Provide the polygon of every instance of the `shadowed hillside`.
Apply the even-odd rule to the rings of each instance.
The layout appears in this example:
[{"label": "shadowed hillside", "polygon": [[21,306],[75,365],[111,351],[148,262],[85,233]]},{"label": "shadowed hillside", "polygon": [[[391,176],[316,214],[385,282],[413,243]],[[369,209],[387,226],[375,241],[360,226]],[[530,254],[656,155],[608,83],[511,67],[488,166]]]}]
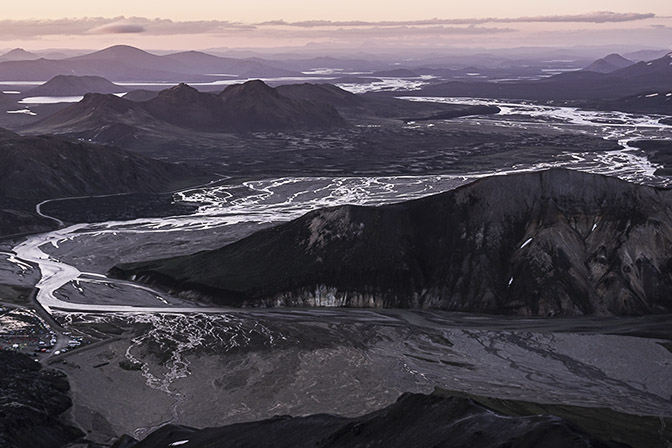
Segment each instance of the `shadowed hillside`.
[{"label": "shadowed hillside", "polygon": [[459,311],[535,315],[623,315],[672,312],[672,198],[669,191],[640,186],[604,176],[556,169],[548,171],[486,178],[458,189],[418,200],[380,207],[345,206],[314,211],[296,220],[257,233],[225,247],[184,257],[120,265],[111,274],[160,285],[185,295],[206,297],[227,305],[260,306],[323,306],[436,308]]}]

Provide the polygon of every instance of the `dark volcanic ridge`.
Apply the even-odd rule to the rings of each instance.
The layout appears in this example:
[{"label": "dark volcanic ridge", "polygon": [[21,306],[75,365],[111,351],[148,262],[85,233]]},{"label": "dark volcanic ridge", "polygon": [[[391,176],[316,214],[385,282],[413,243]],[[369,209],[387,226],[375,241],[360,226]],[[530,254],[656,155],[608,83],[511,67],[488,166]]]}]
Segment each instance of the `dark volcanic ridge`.
[{"label": "dark volcanic ridge", "polygon": [[672,312],[672,192],[638,185],[609,177],[561,169],[547,171],[486,178],[452,191],[412,201],[378,207],[345,206],[318,210],[290,222],[267,229],[219,249],[173,258],[119,265],[109,273],[114,276],[154,284],[178,294],[234,306],[329,306],[411,308],[432,308],[470,312],[529,315],[632,315]]},{"label": "dark volcanic ridge", "polygon": [[0,130],[0,197],[36,201],[54,198],[138,192],[162,192],[195,183],[194,179],[202,179],[206,176],[202,171],[180,164],[175,164],[154,160],[118,149],[96,144],[52,136],[23,136],[4,130]]},{"label": "dark volcanic ridge", "polygon": [[617,442],[600,440],[580,430],[568,421],[552,415],[523,416],[498,412],[468,398],[446,397],[436,395],[404,394],[393,404],[381,410],[356,418],[346,418],[323,414],[301,417],[279,416],[267,420],[199,430],[188,427],[173,425],[164,426],[137,444],[127,437],[122,440],[127,448],[154,448],[170,446],[194,447],[240,447],[247,446],[259,448],[308,447],[336,448],[393,447],[510,448],[538,447],[553,448],[615,448],[629,446]]},{"label": "dark volcanic ridge", "polygon": [[132,101],[112,95],[88,94],[80,101],[26,128],[27,132],[66,134],[102,139],[122,141],[132,137],[138,129],[148,126],[168,128],[175,127],[195,131],[229,133],[264,131],[340,129],[349,126],[333,107],[327,104],[284,96],[278,90],[268,86],[261,81],[249,81],[243,84],[230,86],[218,94],[204,93],[184,84],[165,90],[145,101]]},{"label": "dark volcanic ridge", "polygon": [[[174,204],[171,195],[166,192],[211,180],[211,175],[199,169],[183,164],[176,164],[151,159],[116,148],[54,136],[25,137],[0,128],[0,237],[9,237],[52,230],[58,226],[59,221],[41,216],[35,211],[37,202],[60,198],[80,198],[77,202],[55,203],[55,213],[46,212],[65,221],[99,221],[103,218],[128,219],[144,216],[164,216],[168,213],[191,212],[191,208]],[[113,210],[100,207],[104,205],[123,205],[122,209]],[[111,195],[93,202],[87,197]],[[134,192],[135,196],[117,196]]]}]

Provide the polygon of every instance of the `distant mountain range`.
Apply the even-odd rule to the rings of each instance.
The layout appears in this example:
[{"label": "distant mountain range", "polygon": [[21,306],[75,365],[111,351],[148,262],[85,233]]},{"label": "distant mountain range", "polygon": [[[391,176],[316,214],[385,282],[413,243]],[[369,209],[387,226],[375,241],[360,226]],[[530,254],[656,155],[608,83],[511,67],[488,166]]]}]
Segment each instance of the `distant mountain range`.
[{"label": "distant mountain range", "polygon": [[[491,98],[541,100],[576,100],[615,99],[648,91],[672,91],[672,53],[652,61],[641,62],[605,73],[583,70],[560,74],[549,78],[535,81],[469,82],[454,81],[426,86],[419,91],[410,93],[417,95],[486,97]],[[616,58],[610,58],[611,62]]]},{"label": "distant mountain range", "polygon": [[636,185],[613,178],[559,169],[547,171],[486,178],[449,192],[413,201],[379,207],[347,206],[318,210],[296,220],[257,233],[226,247],[193,255],[117,266],[110,274],[154,284],[191,297],[200,296],[224,305],[249,306],[321,306],[435,308],[457,311],[533,315],[623,315],[672,312],[672,265],[668,262],[672,244],[672,192]]},{"label": "distant mountain range", "polygon": [[16,48],[1,55],[0,56],[0,61],[7,61],[11,60],[14,61],[35,60],[41,58],[38,55],[27,51],[21,48]]},{"label": "distant mountain range", "polygon": [[22,96],[82,96],[88,93],[97,93],[106,94],[121,93],[127,90],[123,87],[117,85],[102,77],[96,76],[88,76],[58,75],[41,85],[25,92]]},{"label": "distant mountain range", "polygon": [[636,63],[625,58],[618,54],[611,54],[607,56],[599,59],[583,69],[585,71],[589,71],[601,73],[610,73],[619,69],[626,68]]},{"label": "distant mountain range", "polygon": [[119,45],[84,55],[62,59],[50,59],[40,58],[33,60],[13,58],[0,63],[0,81],[42,81],[50,79],[58,75],[101,76],[114,81],[199,81],[215,80],[210,74],[229,75],[242,78],[257,77],[298,76],[299,72],[269,65],[254,59],[243,59],[223,58],[199,52],[183,52],[161,56],[155,55],[131,46]]}]

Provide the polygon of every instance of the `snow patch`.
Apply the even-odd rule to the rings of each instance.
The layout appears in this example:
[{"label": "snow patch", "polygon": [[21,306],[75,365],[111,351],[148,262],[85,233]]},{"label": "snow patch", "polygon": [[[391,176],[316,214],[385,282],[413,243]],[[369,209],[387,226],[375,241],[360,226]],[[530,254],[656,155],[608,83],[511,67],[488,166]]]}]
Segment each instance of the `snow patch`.
[{"label": "snow patch", "polygon": [[22,109],[18,110],[6,111],[6,113],[11,114],[24,114],[32,116],[36,116],[37,114],[28,109]]}]

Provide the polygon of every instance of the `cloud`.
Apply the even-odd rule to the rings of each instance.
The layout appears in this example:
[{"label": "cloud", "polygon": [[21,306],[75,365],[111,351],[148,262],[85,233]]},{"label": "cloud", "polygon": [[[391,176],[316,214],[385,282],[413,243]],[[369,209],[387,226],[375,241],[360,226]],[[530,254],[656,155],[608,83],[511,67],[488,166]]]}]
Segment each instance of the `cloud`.
[{"label": "cloud", "polygon": [[95,34],[132,34],[157,35],[202,34],[212,34],[255,30],[256,26],[242,23],[225,21],[175,21],[164,19],[151,19],[139,17],[118,17],[112,18],[87,17],[83,18],[68,18],[49,20],[28,19],[24,20],[0,20],[0,38],[27,39],[32,39],[49,36],[81,36]]},{"label": "cloud", "polygon": [[652,13],[621,13],[606,11],[602,11],[583,14],[571,15],[538,16],[511,18],[477,18],[445,19],[435,18],[422,20],[402,21],[380,21],[376,22],[364,21],[340,21],[316,20],[289,22],[282,20],[275,20],[258,23],[259,26],[281,26],[305,28],[350,27],[369,27],[373,26],[382,27],[411,26],[452,25],[464,25],[494,23],[532,23],[547,22],[570,23],[616,23],[649,19],[657,17]]},{"label": "cloud", "polygon": [[[326,23],[332,24],[326,28],[312,28],[306,25],[298,27],[289,25],[281,21],[272,23],[277,26],[221,21],[176,21],[165,19],[152,19],[136,17],[117,17],[115,18],[85,18],[50,20],[0,20],[0,37],[10,37],[14,39],[31,39],[49,36],[77,36],[119,34],[140,34],[146,36],[193,35],[209,35],[222,36],[242,34],[251,38],[277,36],[293,38],[343,36],[341,37],[378,36],[383,38],[425,35],[471,35],[505,33],[515,31],[509,28],[479,26],[474,24],[443,24],[437,19],[409,23],[401,22],[343,22],[329,22],[321,21],[309,22],[324,27]],[[358,24],[353,28],[352,23]]]},{"label": "cloud", "polygon": [[[615,23],[635,21],[656,18],[656,15],[652,13],[621,13],[605,11],[574,15],[559,15],[549,16],[525,17],[508,20],[509,23],[531,22],[553,22],[576,23]],[[497,21],[507,22],[506,19],[500,19]]]},{"label": "cloud", "polygon": [[453,26],[434,26],[424,27],[397,26],[393,27],[375,27],[357,28],[353,29],[349,28],[340,28],[328,30],[316,30],[309,35],[319,37],[351,37],[349,38],[364,37],[399,38],[414,36],[459,35],[479,35],[515,32],[515,29],[474,26],[461,27]]},{"label": "cloud", "polygon": [[143,26],[138,24],[124,23],[113,24],[105,25],[92,29],[89,32],[92,34],[128,34],[141,33],[146,32],[146,28]]},{"label": "cloud", "polygon": [[[621,13],[604,11],[584,14],[503,18],[474,18],[452,19],[431,18],[422,20],[396,21],[339,21],[317,20],[291,22],[276,20],[260,23],[245,23],[217,20],[177,21],[167,19],[138,17],[121,17],[104,18],[98,17],[66,18],[54,20],[0,20],[0,41],[17,42],[39,39],[53,42],[63,38],[72,41],[78,38],[89,41],[95,36],[126,35],[129,39],[147,42],[163,47],[175,41],[163,36],[183,36],[195,41],[222,39],[242,45],[255,41],[298,44],[315,40],[326,42],[332,40],[350,44],[358,40],[374,41],[378,39],[388,42],[395,41],[423,41],[430,42],[443,40],[451,44],[467,40],[491,42],[507,35],[507,42],[525,38],[526,28],[536,28],[525,25],[542,22],[576,24],[543,28],[555,28],[604,31],[602,24],[635,22],[655,18],[657,22],[666,22],[667,17],[660,17],[650,13]],[[550,33],[563,30],[543,30]]]},{"label": "cloud", "polygon": [[[52,20],[0,20],[0,38],[29,39],[48,36],[70,36],[100,34],[138,34],[160,36],[165,35],[226,34],[246,32],[269,28],[274,29],[293,28],[298,30],[347,28],[348,29],[375,29],[407,27],[411,29],[442,26],[447,27],[470,26],[489,24],[505,24],[547,22],[562,23],[609,23],[628,22],[656,18],[654,13],[623,13],[602,11],[584,14],[507,18],[474,18],[452,19],[431,18],[423,20],[401,21],[341,21],[315,20],[291,22],[276,20],[253,24],[217,20],[185,21],[176,21],[165,19],[152,19],[141,17],[127,17],[103,18],[99,17],[67,18]],[[445,32],[466,33],[479,33],[503,32],[507,29],[482,28],[466,31],[459,31],[464,28],[445,28]]]}]

